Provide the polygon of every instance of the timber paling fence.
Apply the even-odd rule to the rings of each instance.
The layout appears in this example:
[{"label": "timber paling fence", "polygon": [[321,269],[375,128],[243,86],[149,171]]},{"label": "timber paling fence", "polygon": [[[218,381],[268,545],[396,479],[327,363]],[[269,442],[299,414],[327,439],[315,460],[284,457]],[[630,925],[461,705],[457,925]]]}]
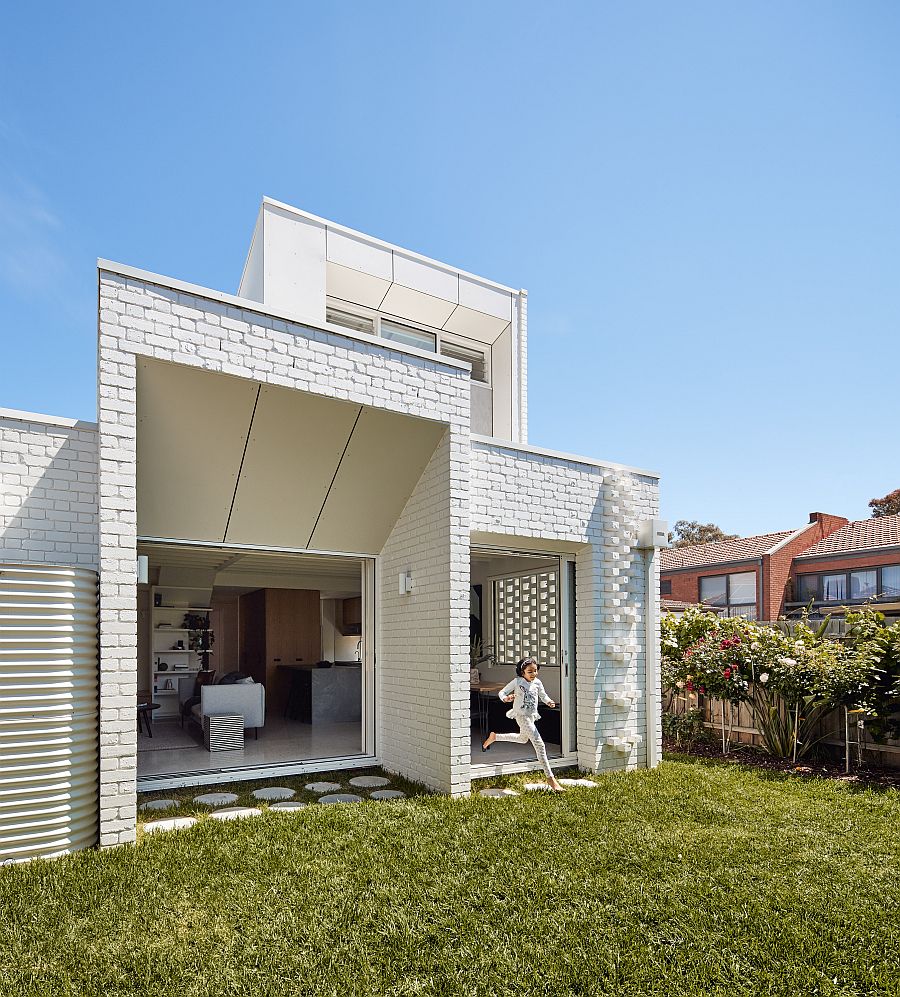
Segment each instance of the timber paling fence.
[{"label": "timber paling fence", "polygon": [[[900,741],[890,740],[878,744],[867,734],[862,713],[839,708],[826,713],[816,726],[815,739],[818,744],[833,749],[841,749],[847,768],[851,764],[862,765],[866,760],[886,767],[900,767]],[[755,726],[752,706],[748,703],[731,704],[709,696],[669,689],[663,694],[663,711],[675,715],[683,715],[694,709],[701,710],[705,727],[722,738],[724,717],[725,736],[733,744],[763,745],[763,736]]]}]

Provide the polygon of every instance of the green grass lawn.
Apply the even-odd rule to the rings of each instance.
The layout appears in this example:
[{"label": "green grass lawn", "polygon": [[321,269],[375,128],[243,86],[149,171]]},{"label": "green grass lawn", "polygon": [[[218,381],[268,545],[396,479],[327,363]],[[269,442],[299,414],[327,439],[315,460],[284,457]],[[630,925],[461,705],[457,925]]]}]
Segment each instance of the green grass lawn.
[{"label": "green grass lawn", "polygon": [[145,837],[137,846],[0,869],[0,993],[21,995],[354,995],[668,994],[900,994],[900,793],[853,792],[847,785],[782,777],[683,760],[668,760],[656,771],[598,778],[599,788],[507,799],[420,797],[402,802],[307,808],[296,815],[274,815],[225,824],[205,819],[189,830]]}]

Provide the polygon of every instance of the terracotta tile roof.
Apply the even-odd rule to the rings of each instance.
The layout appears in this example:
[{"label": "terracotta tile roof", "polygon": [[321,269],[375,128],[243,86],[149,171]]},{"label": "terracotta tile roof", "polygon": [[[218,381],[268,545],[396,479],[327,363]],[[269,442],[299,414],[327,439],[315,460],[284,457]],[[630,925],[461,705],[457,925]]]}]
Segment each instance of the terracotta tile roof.
[{"label": "terracotta tile roof", "polygon": [[829,536],[822,539],[798,556],[803,557],[876,549],[883,547],[900,546],[900,514],[888,516],[878,517],[849,523]]},{"label": "terracotta tile roof", "polygon": [[677,548],[663,548],[660,557],[660,571],[720,564],[760,557],[779,543],[792,535],[796,531],[784,531],[775,533]]}]

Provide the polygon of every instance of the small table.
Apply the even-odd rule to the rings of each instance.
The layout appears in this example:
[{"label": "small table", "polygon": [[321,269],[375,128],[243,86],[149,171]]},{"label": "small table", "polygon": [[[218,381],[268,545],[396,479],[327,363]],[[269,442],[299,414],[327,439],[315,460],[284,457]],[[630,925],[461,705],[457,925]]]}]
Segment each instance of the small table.
[{"label": "small table", "polygon": [[504,683],[496,682],[471,683],[471,691],[482,738],[486,737],[488,732],[489,706],[491,701],[504,687]]},{"label": "small table", "polygon": [[239,750],[244,750],[244,716],[239,714],[203,714],[203,730],[204,744],[208,751]]},{"label": "small table", "polygon": [[145,726],[147,735],[152,738],[152,728],[151,724],[152,716],[152,711],[159,709],[162,704],[154,702],[137,703],[137,720],[138,732],[142,733],[142,724],[141,726],[142,717]]}]

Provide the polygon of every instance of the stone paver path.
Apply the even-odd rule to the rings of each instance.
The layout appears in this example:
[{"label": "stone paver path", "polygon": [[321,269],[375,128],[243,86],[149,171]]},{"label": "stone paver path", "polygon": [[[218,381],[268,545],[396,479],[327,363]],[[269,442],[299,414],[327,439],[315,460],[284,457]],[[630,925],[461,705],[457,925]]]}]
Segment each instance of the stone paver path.
[{"label": "stone paver path", "polygon": [[583,778],[562,778],[558,780],[561,785],[567,786],[587,788],[596,788],[598,784],[589,779]]},{"label": "stone paver path", "polygon": [[289,801],[287,802],[280,802],[272,804],[269,808],[269,810],[281,813],[292,812],[305,808],[307,804],[302,802],[294,801]]},{"label": "stone paver path", "polygon": [[171,818],[150,822],[144,825],[144,829],[145,833],[151,834],[165,831],[189,827],[197,823],[197,818],[191,817],[182,817],[178,818]]},{"label": "stone paver path", "polygon": [[319,794],[326,793],[332,793],[341,789],[340,784],[332,782],[322,781],[324,782],[313,782],[306,784],[304,788],[309,791]]},{"label": "stone paver path", "polygon": [[512,789],[489,788],[487,789],[480,790],[479,795],[491,798],[503,798],[519,796],[520,795],[517,791]]},{"label": "stone paver path", "polygon": [[324,804],[355,803],[362,802],[362,798],[353,794],[347,794],[341,793],[322,796],[319,799],[319,803]]},{"label": "stone paver path", "polygon": [[143,811],[159,811],[173,808],[178,806],[179,801],[172,799],[157,799],[141,804],[140,809]]},{"label": "stone paver path", "polygon": [[390,785],[390,780],[386,778],[375,776],[362,776],[349,779],[349,785],[357,788],[376,788],[385,787]]},{"label": "stone paver path", "polygon": [[248,807],[232,807],[215,811],[209,816],[213,819],[225,821],[239,819],[261,815],[262,811],[260,809]]},{"label": "stone paver path", "polygon": [[289,800],[296,795],[295,790],[285,787],[268,787],[253,791],[251,795],[257,800],[264,801],[270,801]]},{"label": "stone paver path", "polygon": [[211,793],[197,796],[193,798],[193,803],[204,806],[222,806],[236,802],[239,799],[237,794],[225,792]]},{"label": "stone paver path", "polygon": [[371,799],[380,800],[385,800],[406,798],[406,794],[402,791],[391,789],[381,789],[373,791],[369,794]]}]

